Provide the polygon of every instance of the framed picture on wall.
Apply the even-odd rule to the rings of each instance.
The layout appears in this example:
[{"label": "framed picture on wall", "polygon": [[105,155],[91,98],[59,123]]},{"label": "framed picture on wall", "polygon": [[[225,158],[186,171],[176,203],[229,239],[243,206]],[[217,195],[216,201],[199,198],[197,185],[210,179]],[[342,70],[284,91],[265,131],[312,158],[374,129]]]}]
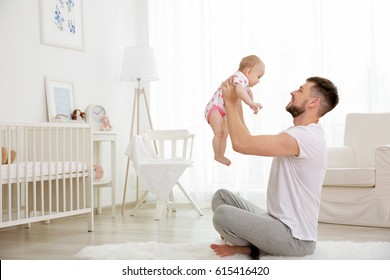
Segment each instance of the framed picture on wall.
[{"label": "framed picture on wall", "polygon": [[82,0],[40,0],[40,31],[41,43],[58,47],[68,48],[78,50],[84,50],[83,28],[82,11]]},{"label": "framed picture on wall", "polygon": [[75,107],[74,108],[74,103],[73,82],[69,81],[62,80],[51,77],[45,76],[46,99],[47,103],[48,118],[49,122],[64,122],[71,121],[71,116]]}]

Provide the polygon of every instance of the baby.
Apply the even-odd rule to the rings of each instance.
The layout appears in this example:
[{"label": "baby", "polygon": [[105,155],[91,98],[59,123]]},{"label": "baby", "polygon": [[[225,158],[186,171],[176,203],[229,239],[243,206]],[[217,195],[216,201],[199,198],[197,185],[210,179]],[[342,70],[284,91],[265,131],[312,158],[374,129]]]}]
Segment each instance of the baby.
[{"label": "baby", "polygon": [[[219,87],[207,105],[205,111],[205,117],[213,131],[214,135],[212,143],[214,152],[214,159],[223,164],[229,166],[231,162],[225,155],[226,145],[228,133],[227,125],[225,115],[226,113],[223,100],[221,87]],[[238,71],[233,76],[233,82],[235,86],[238,97],[243,101],[253,110],[254,114],[257,114],[262,107],[260,103],[255,103],[253,99],[251,88],[258,83],[260,79],[264,74],[265,70],[265,66],[261,59],[254,55],[246,56],[241,60]]]}]

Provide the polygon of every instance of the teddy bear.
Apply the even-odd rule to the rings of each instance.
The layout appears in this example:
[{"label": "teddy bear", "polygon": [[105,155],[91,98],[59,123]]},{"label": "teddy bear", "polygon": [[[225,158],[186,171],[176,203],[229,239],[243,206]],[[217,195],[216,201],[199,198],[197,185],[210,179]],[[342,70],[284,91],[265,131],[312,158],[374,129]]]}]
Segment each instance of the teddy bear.
[{"label": "teddy bear", "polygon": [[108,131],[112,130],[112,126],[110,122],[109,117],[107,115],[103,115],[101,119],[101,130],[104,131]]},{"label": "teddy bear", "polygon": [[[2,147],[1,153],[2,155],[2,164],[8,164],[8,149],[6,147]],[[16,151],[12,150],[11,151],[11,163],[13,163],[16,157]]]},{"label": "teddy bear", "polygon": [[85,114],[83,111],[82,113],[80,109],[75,109],[71,115],[71,119],[74,120],[81,121],[81,122],[85,120]]},{"label": "teddy bear", "polygon": [[94,175],[94,179],[98,180],[102,178],[104,175],[104,171],[103,167],[97,164],[93,164]]}]

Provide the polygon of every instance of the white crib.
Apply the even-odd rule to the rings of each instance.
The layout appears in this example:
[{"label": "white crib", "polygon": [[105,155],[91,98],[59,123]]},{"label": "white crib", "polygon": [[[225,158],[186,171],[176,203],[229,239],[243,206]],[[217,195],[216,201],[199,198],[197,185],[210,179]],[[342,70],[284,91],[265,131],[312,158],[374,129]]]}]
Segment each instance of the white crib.
[{"label": "white crib", "polygon": [[[83,214],[87,215],[87,223],[88,231],[93,231],[93,208],[92,161],[91,130],[88,124],[81,123],[0,123],[0,146],[7,149],[0,149],[1,156],[3,159],[3,151],[8,151],[8,163],[1,165],[0,172],[1,189],[0,194],[0,228],[25,224],[29,227],[33,222],[44,221],[48,222],[53,219]],[[16,151],[16,159],[11,163],[11,150]]]}]

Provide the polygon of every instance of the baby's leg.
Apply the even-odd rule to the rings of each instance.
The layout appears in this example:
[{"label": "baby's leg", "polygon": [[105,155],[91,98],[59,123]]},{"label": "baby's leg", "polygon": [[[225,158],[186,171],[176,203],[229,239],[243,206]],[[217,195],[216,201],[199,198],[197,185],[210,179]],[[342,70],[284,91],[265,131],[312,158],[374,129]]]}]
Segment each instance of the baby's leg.
[{"label": "baby's leg", "polygon": [[213,143],[214,155],[215,160],[219,162],[228,166],[231,164],[231,161],[227,158],[224,155],[226,148],[226,144],[228,133],[226,125],[225,120],[220,113],[216,110],[212,112],[210,116],[209,121],[214,133]]}]

